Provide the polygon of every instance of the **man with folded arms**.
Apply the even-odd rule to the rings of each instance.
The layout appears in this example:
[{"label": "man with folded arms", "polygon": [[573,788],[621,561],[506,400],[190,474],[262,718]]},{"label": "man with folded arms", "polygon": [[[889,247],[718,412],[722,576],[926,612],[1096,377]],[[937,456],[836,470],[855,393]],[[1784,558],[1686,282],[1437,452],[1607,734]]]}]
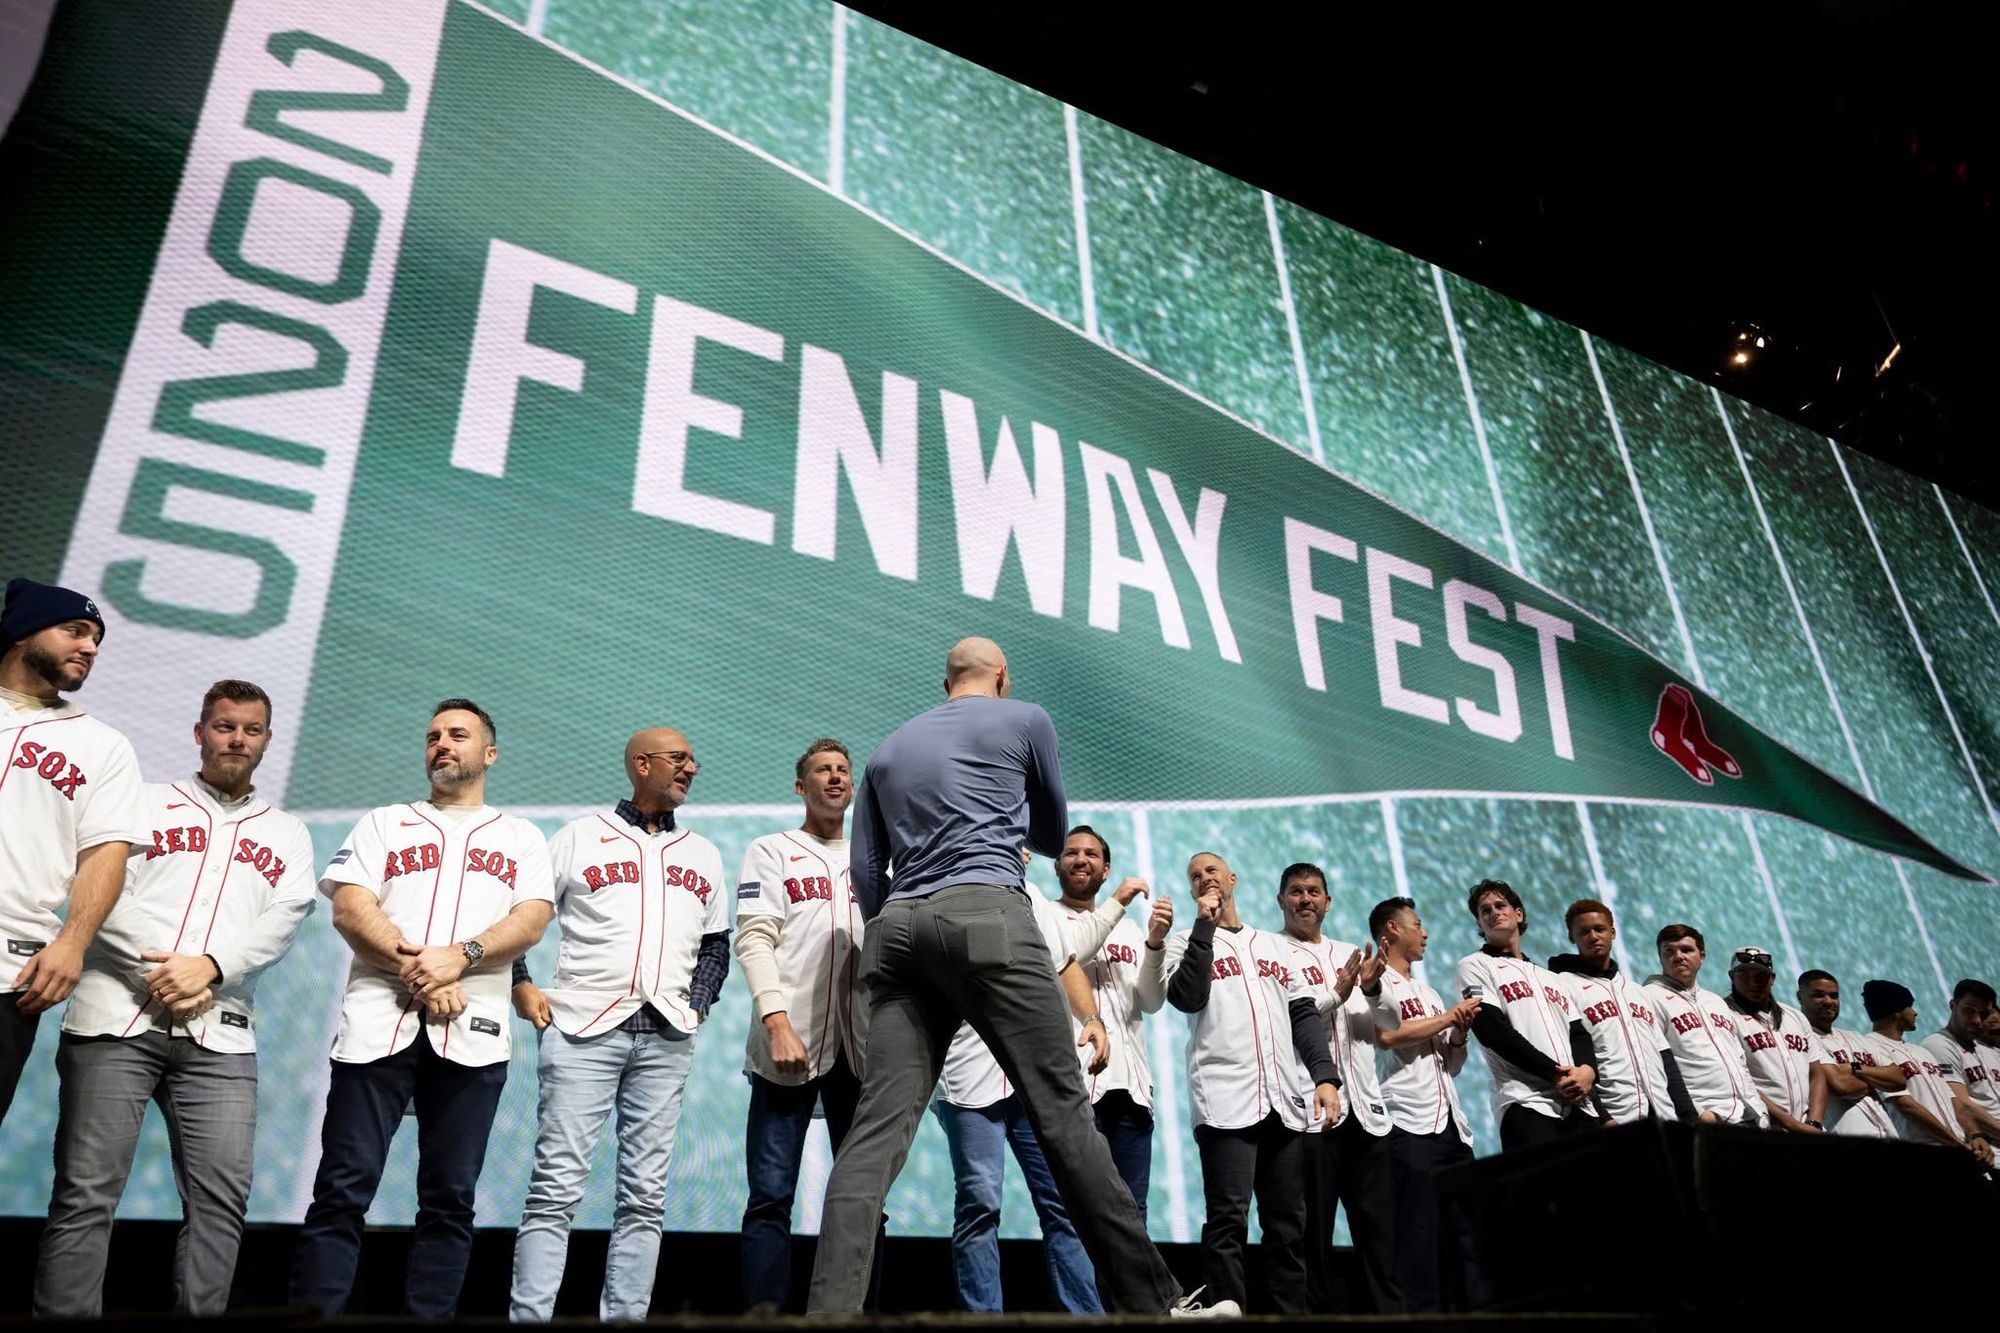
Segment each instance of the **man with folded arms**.
[{"label": "man with folded arms", "polygon": [[1907,1079],[1904,1092],[1888,1097],[1903,1140],[1952,1147],[1970,1152],[1982,1168],[1991,1169],[1994,1164],[1994,1147],[1984,1139],[1968,1140],[1957,1116],[1954,1094],[1945,1068],[1932,1053],[1903,1039],[1918,1026],[1913,993],[1899,982],[1872,979],[1863,986],[1863,1002],[1874,1027],[1861,1041],[1879,1060],[1899,1066]]},{"label": "man with folded arms", "polygon": [[1826,1072],[1828,1095],[1826,1123],[1829,1132],[1854,1137],[1893,1139],[1899,1135],[1882,1098],[1904,1091],[1906,1079],[1899,1065],[1881,1063],[1857,1033],[1835,1026],[1841,1014],[1841,993],[1838,980],[1826,971],[1814,969],[1801,974],[1798,983],[1799,1008],[1832,1062]]}]

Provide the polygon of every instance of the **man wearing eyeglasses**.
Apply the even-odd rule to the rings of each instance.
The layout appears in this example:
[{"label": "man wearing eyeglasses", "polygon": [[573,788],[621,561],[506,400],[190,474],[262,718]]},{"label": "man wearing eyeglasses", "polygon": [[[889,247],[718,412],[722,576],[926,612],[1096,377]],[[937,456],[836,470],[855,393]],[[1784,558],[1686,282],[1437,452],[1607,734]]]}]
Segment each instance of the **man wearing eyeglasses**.
[{"label": "man wearing eyeglasses", "polygon": [[521,964],[515,968],[514,1007],[539,1030],[539,1126],[534,1167],[515,1245],[510,1312],[513,1321],[549,1322],[560,1287],[573,1215],[586,1190],[599,1139],[615,1103],[618,1114],[618,1162],[613,1222],[599,1312],[604,1321],[644,1320],[648,1315],[658,1262],[667,1176],[698,1029],[723,985],[728,965],[729,912],[722,859],[712,843],[675,822],[698,768],[686,737],[668,727],[634,734],[624,751],[631,798],[565,826],[549,842],[561,943],[553,986],[544,993]]}]

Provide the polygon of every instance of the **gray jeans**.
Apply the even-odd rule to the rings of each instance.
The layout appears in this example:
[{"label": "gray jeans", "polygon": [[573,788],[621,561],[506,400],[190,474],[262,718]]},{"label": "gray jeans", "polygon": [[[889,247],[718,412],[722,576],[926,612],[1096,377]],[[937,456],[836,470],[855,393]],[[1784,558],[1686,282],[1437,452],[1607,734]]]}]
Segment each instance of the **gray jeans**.
[{"label": "gray jeans", "polygon": [[962,1018],[981,1036],[1018,1091],[1065,1204],[1113,1310],[1161,1315],[1180,1293],[1095,1125],[1083,1083],[1064,997],[1051,968],[1048,950],[1023,892],[1000,886],[963,884],[920,899],[891,901],[868,926],[862,968],[871,992],[871,1019],[859,1105],[827,1183],[809,1312],[861,1311],[885,1196],[904,1162],[939,1073],[943,1055]]},{"label": "gray jeans", "polygon": [[93,1318],[101,1314],[106,1261],[114,1215],[132,1166],[148,1100],[157,1101],[165,1117],[185,1219],[176,1242],[174,1272],[176,1313],[221,1315],[228,1304],[252,1177],[256,1089],[255,1055],[208,1052],[192,1040],[148,1031],[132,1038],[61,1036],[56,1062],[60,1078],[60,1116],[55,1143],[55,1178],[47,1224],[42,1234],[35,1278],[34,1309],[42,1317]]}]

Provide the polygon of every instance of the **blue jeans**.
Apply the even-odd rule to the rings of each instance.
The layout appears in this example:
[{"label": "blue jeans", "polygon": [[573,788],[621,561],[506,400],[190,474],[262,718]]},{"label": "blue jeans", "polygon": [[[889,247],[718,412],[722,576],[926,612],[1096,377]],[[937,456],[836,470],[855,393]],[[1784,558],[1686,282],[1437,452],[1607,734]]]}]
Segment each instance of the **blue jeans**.
[{"label": "blue jeans", "polygon": [[[852,1122],[861,1086],[844,1053],[816,1079],[799,1085],[781,1085],[749,1073],[750,1097],[745,1146],[748,1198],[742,1224],[741,1261],[744,1309],[748,1311],[763,1306],[782,1313],[790,1306],[791,1220],[805,1143],[815,1105],[823,1106],[830,1145],[837,1154]],[[878,1309],[881,1249],[878,1245],[866,1309]]]},{"label": "blue jeans", "polygon": [[1093,1107],[1093,1115],[1098,1131],[1107,1141],[1115,1166],[1131,1192],[1142,1219],[1146,1218],[1152,1151],[1153,1116],[1149,1109],[1139,1105],[1125,1090],[1115,1090],[1105,1094]]},{"label": "blue jeans", "polygon": [[1092,1265],[1073,1226],[1018,1093],[986,1108],[966,1109],[939,1100],[933,1108],[945,1132],[954,1169],[956,1195],[952,1247],[955,1276],[961,1300],[969,1311],[1000,1312],[1002,1301],[998,1228],[1001,1206],[1005,1147],[1011,1146],[1037,1212],[1045,1244],[1045,1257],[1054,1294],[1061,1308],[1071,1313],[1102,1314]]},{"label": "blue jeans", "polygon": [[534,1167],[515,1244],[509,1318],[516,1321],[549,1322],[560,1287],[573,1215],[584,1194],[602,1130],[615,1104],[618,1116],[618,1154],[614,1216],[599,1314],[602,1321],[646,1319],[657,1272],[668,1170],[696,1039],[670,1031],[639,1033],[616,1029],[579,1040],[551,1025],[540,1033],[538,1131]]},{"label": "blue jeans", "polygon": [[368,1063],[333,1062],[313,1199],[299,1229],[291,1279],[291,1301],[328,1315],[342,1312],[353,1284],[366,1212],[376,1193],[393,1136],[413,1101],[418,1125],[418,1210],[411,1238],[405,1288],[405,1311],[418,1317],[449,1318],[454,1314],[472,1247],[475,1191],[508,1067],[507,1062],[468,1068],[437,1056],[422,1033],[411,1045],[397,1053]]}]

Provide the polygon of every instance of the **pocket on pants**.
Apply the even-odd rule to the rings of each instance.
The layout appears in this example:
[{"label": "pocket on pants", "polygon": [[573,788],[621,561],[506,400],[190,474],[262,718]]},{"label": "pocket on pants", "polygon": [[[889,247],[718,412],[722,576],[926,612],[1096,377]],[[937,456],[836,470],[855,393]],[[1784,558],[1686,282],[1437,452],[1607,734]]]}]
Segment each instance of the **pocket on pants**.
[{"label": "pocket on pants", "polygon": [[968,920],[964,927],[965,962],[968,968],[974,971],[994,970],[1005,966],[1010,956],[1010,938],[1005,916],[997,912]]}]

